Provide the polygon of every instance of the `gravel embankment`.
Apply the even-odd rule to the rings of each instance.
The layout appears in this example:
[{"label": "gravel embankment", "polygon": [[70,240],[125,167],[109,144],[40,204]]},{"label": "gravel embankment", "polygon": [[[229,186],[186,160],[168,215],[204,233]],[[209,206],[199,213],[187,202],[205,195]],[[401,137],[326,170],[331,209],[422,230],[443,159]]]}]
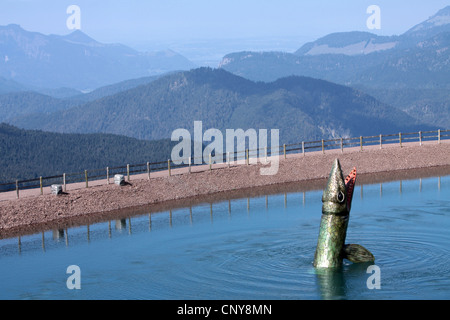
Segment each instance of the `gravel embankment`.
[{"label": "gravel embankment", "polygon": [[290,155],[285,159],[281,155],[278,173],[272,176],[264,176],[260,174],[261,164],[247,166],[243,165],[220,168],[209,171],[209,166],[202,172],[189,173],[179,171],[170,177],[163,173],[149,180],[144,177],[133,176],[131,183],[123,187],[112,184],[95,186],[71,190],[66,194],[59,196],[49,195],[24,197],[20,199],[9,199],[0,201],[0,237],[4,237],[20,231],[70,224],[74,219],[96,219],[117,214],[118,210],[161,204],[173,200],[184,200],[230,192],[253,189],[264,186],[295,183],[307,186],[327,179],[334,158],[339,158],[345,175],[355,166],[361,178],[368,174],[392,172],[424,168],[443,167],[450,165],[450,143],[444,142],[439,145],[435,143],[420,146],[416,143],[405,144],[403,148],[396,146],[387,146],[381,150],[377,147],[366,147],[362,153],[358,148],[346,149],[342,155],[340,151],[328,151],[325,155],[320,152],[310,153],[304,157],[300,154]]}]

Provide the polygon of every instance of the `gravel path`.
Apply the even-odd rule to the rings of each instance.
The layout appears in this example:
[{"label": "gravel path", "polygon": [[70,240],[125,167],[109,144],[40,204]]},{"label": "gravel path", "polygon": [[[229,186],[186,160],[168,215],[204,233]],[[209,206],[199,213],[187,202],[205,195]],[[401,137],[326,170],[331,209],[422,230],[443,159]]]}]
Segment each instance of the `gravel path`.
[{"label": "gravel path", "polygon": [[382,150],[378,147],[365,147],[363,152],[358,148],[345,149],[344,154],[339,150],[327,151],[325,155],[321,152],[307,153],[305,157],[300,154],[288,155],[287,159],[280,155],[280,164],[278,174],[271,176],[260,175],[262,164],[246,165],[235,165],[229,168],[225,165],[215,165],[210,172],[208,166],[196,167],[192,174],[187,174],[187,169],[172,170],[172,176],[168,176],[167,172],[155,173],[149,181],[146,175],[134,176],[128,185],[121,187],[101,181],[90,185],[89,189],[83,188],[84,184],[76,184],[68,187],[68,193],[60,196],[48,194],[37,196],[35,190],[27,196],[26,194],[19,199],[13,199],[15,192],[0,194],[0,238],[19,232],[38,227],[42,228],[50,225],[67,224],[74,218],[85,218],[92,219],[112,215],[126,208],[135,209],[144,206],[161,204],[171,200],[184,200],[202,196],[209,196],[225,192],[236,192],[265,186],[292,183],[308,186],[320,181],[325,181],[328,176],[333,160],[339,158],[345,174],[356,166],[360,177],[370,174],[424,168],[450,166],[450,141],[445,141],[440,144],[428,143],[421,146],[416,143],[404,144],[402,149],[397,145],[386,145]]}]

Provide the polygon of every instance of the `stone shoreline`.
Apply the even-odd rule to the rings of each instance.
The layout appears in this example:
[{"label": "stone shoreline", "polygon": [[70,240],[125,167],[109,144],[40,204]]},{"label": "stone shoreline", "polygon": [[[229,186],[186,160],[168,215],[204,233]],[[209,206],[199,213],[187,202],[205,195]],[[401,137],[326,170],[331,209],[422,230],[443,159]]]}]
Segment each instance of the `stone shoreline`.
[{"label": "stone shoreline", "polygon": [[287,160],[281,155],[278,173],[272,176],[262,176],[259,169],[264,166],[260,163],[252,165],[235,165],[230,168],[224,165],[216,165],[211,172],[208,165],[197,169],[191,174],[187,173],[187,168],[173,171],[172,177],[163,172],[148,180],[146,176],[132,176],[132,182],[122,187],[105,184],[71,190],[66,194],[59,196],[48,194],[0,201],[0,239],[33,231],[67,227],[74,224],[105,219],[112,219],[127,212],[146,210],[154,212],[155,208],[173,205],[182,206],[190,202],[233,194],[237,196],[247,193],[257,192],[258,188],[264,188],[290,185],[307,190],[311,188],[320,188],[325,182],[334,159],[339,158],[345,174],[356,166],[359,178],[379,175],[383,172],[385,177],[393,176],[395,172],[404,172],[406,176],[419,169],[430,168],[450,168],[450,143],[444,140],[441,144],[429,143],[420,146],[416,143],[404,144],[402,148],[397,145],[387,145],[381,149],[377,147],[365,147],[363,152],[358,148],[345,149],[344,154],[339,150],[327,151],[325,155],[321,152],[307,153],[305,157],[300,154],[288,155]]}]

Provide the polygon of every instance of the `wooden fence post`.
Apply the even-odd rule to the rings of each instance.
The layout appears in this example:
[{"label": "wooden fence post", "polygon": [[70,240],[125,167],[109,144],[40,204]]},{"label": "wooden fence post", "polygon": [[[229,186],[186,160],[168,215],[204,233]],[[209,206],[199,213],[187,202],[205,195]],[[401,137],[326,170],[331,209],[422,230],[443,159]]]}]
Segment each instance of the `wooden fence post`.
[{"label": "wooden fence post", "polygon": [[323,154],[325,154],[325,150],[324,141],[322,138],[321,142],[322,146],[322,150]]},{"label": "wooden fence post", "polygon": [[246,165],[249,165],[249,149],[246,149]]},{"label": "wooden fence post", "polygon": [[88,172],[89,171],[85,170],[85,176],[86,188],[88,188]]},{"label": "wooden fence post", "polygon": [[287,158],[286,151],[286,144],[283,145],[284,155],[285,160]]},{"label": "wooden fence post", "polygon": [[64,192],[66,192],[67,191],[66,186],[66,173],[63,173],[63,184]]},{"label": "wooden fence post", "polygon": [[306,142],[302,141],[302,153],[304,157],[305,155],[305,143]]},{"label": "wooden fence post", "polygon": [[344,151],[343,138],[341,138],[340,141],[341,153],[345,152]]},{"label": "wooden fence post", "polygon": [[192,159],[190,156],[188,160],[189,162],[189,170],[188,171],[190,175],[191,173],[191,168],[192,164],[191,166],[192,160]]},{"label": "wooden fence post", "polygon": [[16,198],[19,199],[19,183],[17,179],[16,182]]},{"label": "wooden fence post", "polygon": [[439,129],[438,132],[438,144],[442,143],[441,142],[441,129]]},{"label": "wooden fence post", "polygon": [[360,143],[361,151],[363,151],[363,138],[364,137],[360,136]]},{"label": "wooden fence post", "polygon": [[109,167],[107,167],[106,170],[107,181],[107,185],[111,184],[110,183],[109,171]]},{"label": "wooden fence post", "polygon": [[210,152],[209,157],[209,168],[211,172],[212,170],[212,157]]},{"label": "wooden fence post", "polygon": [[131,165],[127,164],[127,177],[128,183],[130,180],[130,166]]},{"label": "wooden fence post", "polygon": [[170,177],[171,175],[171,171],[170,158],[168,161],[168,171]]},{"label": "wooden fence post", "polygon": [[399,133],[399,140],[400,146],[402,149],[402,133]]},{"label": "wooden fence post", "polygon": [[423,132],[419,131],[419,138],[420,146],[422,146],[423,145],[422,140],[422,133]]},{"label": "wooden fence post", "polygon": [[382,149],[382,140],[383,142],[382,138],[382,134],[380,134],[380,149]]},{"label": "wooden fence post", "polygon": [[151,163],[147,162],[147,168],[148,180],[150,180],[150,175],[151,169],[150,164]]},{"label": "wooden fence post", "polygon": [[230,152],[227,152],[228,167],[229,169],[231,166]]},{"label": "wooden fence post", "polygon": [[43,195],[43,179],[41,175],[40,180],[40,194]]}]

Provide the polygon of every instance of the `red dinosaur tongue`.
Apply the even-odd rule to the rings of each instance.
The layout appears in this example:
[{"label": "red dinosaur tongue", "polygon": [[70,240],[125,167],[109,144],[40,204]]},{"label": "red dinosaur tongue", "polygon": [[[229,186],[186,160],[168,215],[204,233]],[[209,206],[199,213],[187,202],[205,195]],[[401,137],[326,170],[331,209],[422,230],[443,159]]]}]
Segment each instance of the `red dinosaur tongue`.
[{"label": "red dinosaur tongue", "polygon": [[354,168],[345,180],[345,182],[347,193],[347,203],[348,211],[350,212],[354,188],[356,181],[357,171],[356,173],[356,168]]}]

